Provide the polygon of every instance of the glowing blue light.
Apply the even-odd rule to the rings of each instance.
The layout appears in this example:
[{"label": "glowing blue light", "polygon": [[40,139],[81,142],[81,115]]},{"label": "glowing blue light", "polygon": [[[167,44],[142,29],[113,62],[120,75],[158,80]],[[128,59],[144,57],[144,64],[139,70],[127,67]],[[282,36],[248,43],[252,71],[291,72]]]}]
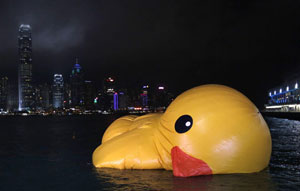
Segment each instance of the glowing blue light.
[{"label": "glowing blue light", "polygon": [[114,109],[115,111],[118,110],[118,93],[114,93]]}]

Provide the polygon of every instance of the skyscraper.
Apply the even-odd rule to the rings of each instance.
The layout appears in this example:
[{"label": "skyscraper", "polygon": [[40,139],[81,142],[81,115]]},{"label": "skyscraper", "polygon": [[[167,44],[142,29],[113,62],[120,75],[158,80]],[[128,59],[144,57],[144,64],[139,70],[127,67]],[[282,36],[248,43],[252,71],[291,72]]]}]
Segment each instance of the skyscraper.
[{"label": "skyscraper", "polygon": [[109,77],[105,79],[104,78],[103,85],[103,95],[102,97],[103,107],[104,105],[103,109],[107,111],[111,111],[116,110],[115,108],[116,106],[117,98],[115,94],[116,92],[116,88],[115,79],[113,77]]},{"label": "skyscraper", "polygon": [[141,105],[144,109],[149,107],[149,102],[148,104],[149,96],[148,98],[149,90],[149,85],[144,85],[142,88],[142,93],[140,95],[141,101]]},{"label": "skyscraper", "polygon": [[56,108],[61,108],[63,107],[64,95],[64,85],[63,76],[60,74],[54,74],[53,87],[53,107]]},{"label": "skyscraper", "polygon": [[84,96],[84,103],[85,109],[91,110],[89,109],[94,109],[94,100],[96,96],[96,92],[94,87],[92,81],[86,80],[84,82],[85,87]]},{"label": "skyscraper", "polygon": [[70,78],[71,94],[71,106],[75,107],[76,106],[82,106],[84,101],[84,79],[83,72],[81,67],[78,63],[78,59],[76,59],[76,63],[73,68],[72,71]]},{"label": "skyscraper", "polygon": [[51,90],[49,89],[51,89],[47,83],[43,83],[45,84],[41,84],[38,86],[39,92],[38,96],[36,91],[36,96],[38,97],[37,102],[35,105],[36,105],[37,107],[38,105],[41,110],[45,110],[49,109],[50,103],[50,94]]},{"label": "skyscraper", "polygon": [[29,110],[33,109],[34,103],[33,93],[32,78],[32,48],[31,29],[30,25],[26,25],[22,24],[19,28],[18,44],[19,48],[19,58],[18,79],[18,84],[19,106],[19,110]]},{"label": "skyscraper", "polygon": [[7,104],[8,88],[8,78],[6,77],[2,77],[0,80],[0,111],[2,110],[6,110],[7,108]]},{"label": "skyscraper", "polygon": [[18,104],[19,103],[18,100],[19,99],[18,94],[18,87],[17,83],[9,83],[8,86],[7,104],[7,110],[12,112],[13,111],[17,111],[19,107]]}]

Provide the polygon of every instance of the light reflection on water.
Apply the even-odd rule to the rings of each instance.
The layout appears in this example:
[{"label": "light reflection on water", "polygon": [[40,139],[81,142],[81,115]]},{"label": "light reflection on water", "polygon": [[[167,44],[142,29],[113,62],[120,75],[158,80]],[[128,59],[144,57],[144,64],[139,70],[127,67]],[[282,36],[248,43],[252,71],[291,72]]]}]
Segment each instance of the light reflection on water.
[{"label": "light reflection on water", "polygon": [[186,178],[178,178],[173,176],[171,171],[159,170],[132,170],[98,169],[94,168],[91,162],[92,151],[100,144],[101,138],[106,128],[117,116],[72,116],[50,117],[0,117],[0,191],[27,190],[70,190],[74,191],[79,190],[105,190],[109,191],[122,190],[173,190],[177,191],[194,190],[286,190],[299,190],[300,186],[300,121],[271,118],[266,118],[271,131],[273,146],[271,161],[268,169],[258,173],[248,174],[236,174],[205,176]]}]

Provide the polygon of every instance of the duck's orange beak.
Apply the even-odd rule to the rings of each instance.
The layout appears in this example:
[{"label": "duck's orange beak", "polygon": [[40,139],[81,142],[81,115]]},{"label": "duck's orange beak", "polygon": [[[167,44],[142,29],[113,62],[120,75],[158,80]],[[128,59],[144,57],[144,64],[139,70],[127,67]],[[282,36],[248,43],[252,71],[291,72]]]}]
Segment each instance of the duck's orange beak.
[{"label": "duck's orange beak", "polygon": [[185,177],[203,175],[211,175],[212,171],[210,167],[203,161],[199,159],[193,157],[189,155],[184,152],[177,146],[176,146],[172,148],[171,152],[173,171],[173,175],[176,176],[181,177]]}]

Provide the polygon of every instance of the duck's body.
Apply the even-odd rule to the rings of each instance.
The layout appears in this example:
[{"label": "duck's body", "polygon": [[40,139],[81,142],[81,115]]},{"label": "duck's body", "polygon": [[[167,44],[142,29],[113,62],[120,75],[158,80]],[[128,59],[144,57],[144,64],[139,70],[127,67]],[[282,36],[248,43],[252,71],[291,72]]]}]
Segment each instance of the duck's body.
[{"label": "duck's body", "polygon": [[176,98],[163,114],[150,114],[139,117],[135,116],[126,116],[118,119],[110,125],[103,136],[102,143],[93,154],[93,164],[97,167],[105,167],[123,169],[160,169],[173,170],[174,176],[191,176],[211,174],[238,173],[248,173],[260,171],[268,165],[271,152],[271,139],[268,127],[258,110],[247,98],[237,91],[227,87],[218,85],[208,85],[197,87],[187,91]]},{"label": "duck's body", "polygon": [[158,151],[157,147],[161,147],[158,134],[159,134],[159,124],[160,118],[162,114],[149,114],[140,117],[134,116],[127,116],[117,119],[106,131],[103,137],[101,146],[97,148],[93,157],[93,161],[97,161],[96,167],[105,167],[123,169],[158,169],[166,167],[166,168],[171,169],[171,161],[169,162],[169,166],[163,165],[159,150]]}]

